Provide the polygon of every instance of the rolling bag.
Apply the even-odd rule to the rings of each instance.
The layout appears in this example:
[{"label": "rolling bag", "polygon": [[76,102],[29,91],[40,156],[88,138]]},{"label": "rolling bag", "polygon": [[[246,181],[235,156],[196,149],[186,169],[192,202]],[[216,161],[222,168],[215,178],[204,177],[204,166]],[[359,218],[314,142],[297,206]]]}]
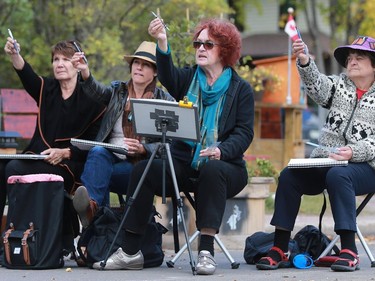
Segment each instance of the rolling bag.
[{"label": "rolling bag", "polygon": [[58,268],[63,266],[62,226],[64,202],[64,182],[61,176],[50,174],[29,174],[31,175],[15,176],[10,176],[7,183],[8,201],[8,211],[6,228],[2,236],[4,249],[3,266],[13,269],[39,269]]}]

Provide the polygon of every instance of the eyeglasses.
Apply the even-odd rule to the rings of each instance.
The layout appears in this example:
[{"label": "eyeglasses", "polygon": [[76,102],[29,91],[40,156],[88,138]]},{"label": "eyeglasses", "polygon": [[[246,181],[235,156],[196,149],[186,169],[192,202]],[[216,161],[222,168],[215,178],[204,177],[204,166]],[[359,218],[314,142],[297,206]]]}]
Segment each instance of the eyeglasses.
[{"label": "eyeglasses", "polygon": [[202,42],[200,41],[193,41],[193,46],[195,49],[199,49],[203,44],[204,48],[204,49],[209,50],[213,49],[215,45],[219,46],[220,45],[211,41]]}]

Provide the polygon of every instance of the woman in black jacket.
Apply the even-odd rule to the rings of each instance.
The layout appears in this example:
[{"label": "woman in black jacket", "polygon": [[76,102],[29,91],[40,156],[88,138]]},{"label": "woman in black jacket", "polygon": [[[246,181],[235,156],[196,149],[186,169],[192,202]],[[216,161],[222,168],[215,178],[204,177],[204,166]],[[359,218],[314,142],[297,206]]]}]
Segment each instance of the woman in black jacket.
[{"label": "woman in black jacket", "polygon": [[104,105],[86,95],[83,91],[82,81],[79,74],[80,70],[75,67],[76,62],[82,59],[78,53],[73,41],[62,41],[53,46],[51,52],[51,60],[54,77],[42,77],[35,73],[32,68],[21,55],[19,43],[8,36],[4,49],[9,56],[15,70],[28,94],[36,101],[38,108],[38,113],[35,131],[29,144],[22,153],[44,154],[48,156],[43,161],[23,160],[0,161],[0,212],[3,213],[6,199],[6,181],[9,176],[41,173],[56,174],[63,177],[65,189],[68,194],[73,194],[80,183],[80,177],[88,153],[71,145],[70,138],[94,139],[99,129],[101,119],[106,109]]},{"label": "woman in black jacket", "polygon": [[[214,257],[214,235],[219,231],[227,199],[233,197],[243,189],[247,182],[247,174],[243,154],[249,146],[253,138],[254,103],[252,90],[249,84],[238,76],[233,67],[240,57],[241,43],[240,33],[232,23],[222,20],[205,20],[196,27],[193,45],[195,49],[196,65],[192,67],[178,68],[173,65],[165,28],[161,20],[157,17],[149,25],[149,34],[157,40],[157,63],[159,80],[178,101],[185,97],[198,106],[201,136],[200,142],[196,143],[181,140],[173,142],[171,149],[176,176],[180,190],[195,192],[196,208],[196,226],[200,230],[199,253],[197,267],[197,274],[214,274],[216,267]],[[124,226],[126,231],[123,245],[108,260],[104,269],[142,269],[142,254],[139,250],[142,239],[152,207],[154,195],[162,195],[162,161],[158,159],[153,161],[126,220]],[[131,176],[127,195],[132,195],[144,171],[147,160],[136,165]],[[167,168],[166,193],[173,196],[174,190],[169,168]],[[191,177],[197,180],[193,187],[190,181]],[[100,262],[93,266],[100,269]]]}]

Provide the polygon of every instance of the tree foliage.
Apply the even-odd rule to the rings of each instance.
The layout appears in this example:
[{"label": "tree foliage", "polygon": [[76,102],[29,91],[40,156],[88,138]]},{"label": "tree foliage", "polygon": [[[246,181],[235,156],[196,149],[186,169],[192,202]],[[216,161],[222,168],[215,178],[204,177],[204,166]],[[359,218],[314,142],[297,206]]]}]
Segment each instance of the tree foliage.
[{"label": "tree foliage", "polygon": [[[178,62],[182,65],[192,60],[191,33],[196,22],[205,17],[219,17],[231,12],[225,0],[131,0],[57,0],[53,1],[43,0],[2,0],[0,4],[0,20],[2,28],[0,34],[4,40],[8,36],[6,28],[10,28],[21,46],[21,53],[24,57],[40,75],[52,75],[51,68],[51,47],[57,42],[63,40],[76,40],[80,42],[88,59],[91,71],[97,79],[107,84],[112,80],[121,80],[128,79],[129,70],[123,59],[123,54],[132,54],[143,40],[154,41],[148,34],[147,30],[149,22],[153,19],[151,11],[160,12],[161,16],[171,29],[169,37],[172,50],[180,50],[175,54]],[[12,68],[8,56],[0,56],[0,88],[17,88],[22,86]]]}]

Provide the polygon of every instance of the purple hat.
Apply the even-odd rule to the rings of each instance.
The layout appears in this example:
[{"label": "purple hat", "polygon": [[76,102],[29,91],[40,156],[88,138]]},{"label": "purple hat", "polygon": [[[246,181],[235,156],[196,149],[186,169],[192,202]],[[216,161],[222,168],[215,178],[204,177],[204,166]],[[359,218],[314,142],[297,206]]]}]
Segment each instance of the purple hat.
[{"label": "purple hat", "polygon": [[337,47],[334,52],[334,56],[338,63],[345,68],[346,68],[346,61],[349,54],[350,49],[356,50],[360,50],[374,53],[374,58],[375,56],[375,39],[370,37],[364,36],[358,36],[353,42],[351,45],[348,45]]}]

